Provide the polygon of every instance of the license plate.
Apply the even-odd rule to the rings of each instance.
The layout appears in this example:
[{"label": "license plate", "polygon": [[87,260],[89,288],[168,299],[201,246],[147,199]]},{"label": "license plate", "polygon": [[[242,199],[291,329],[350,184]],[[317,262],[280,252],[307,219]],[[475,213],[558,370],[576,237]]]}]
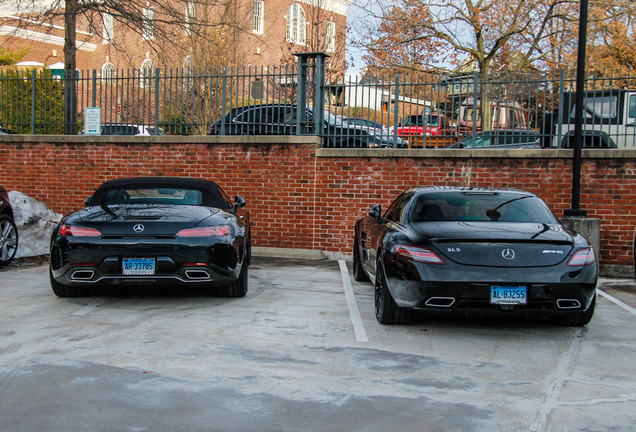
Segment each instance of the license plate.
[{"label": "license plate", "polygon": [[490,304],[512,305],[527,304],[527,286],[493,286],[491,286]]},{"label": "license plate", "polygon": [[122,275],[155,275],[155,258],[123,258],[122,263]]}]

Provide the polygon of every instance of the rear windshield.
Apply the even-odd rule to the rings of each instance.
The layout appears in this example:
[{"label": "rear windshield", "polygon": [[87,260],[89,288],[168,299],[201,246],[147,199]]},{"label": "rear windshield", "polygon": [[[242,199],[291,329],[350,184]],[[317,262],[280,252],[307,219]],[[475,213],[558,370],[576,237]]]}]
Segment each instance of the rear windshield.
[{"label": "rear windshield", "polygon": [[538,197],[509,192],[502,193],[449,191],[437,193],[424,194],[417,197],[410,211],[410,218],[413,222],[436,221],[458,221],[513,222],[555,224],[559,222],[546,204]]},{"label": "rear windshield", "polygon": [[198,190],[177,188],[124,188],[120,189],[114,189],[107,192],[104,196],[102,203],[106,205],[128,204],[158,204],[181,205],[201,205],[202,201],[202,192]]}]

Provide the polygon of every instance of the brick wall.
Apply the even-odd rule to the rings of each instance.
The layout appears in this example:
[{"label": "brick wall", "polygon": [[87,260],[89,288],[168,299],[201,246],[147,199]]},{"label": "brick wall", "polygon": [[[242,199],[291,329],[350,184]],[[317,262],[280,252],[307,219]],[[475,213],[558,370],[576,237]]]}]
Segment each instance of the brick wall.
[{"label": "brick wall", "polygon": [[[353,222],[366,214],[372,205],[381,204],[385,209],[400,191],[416,185],[464,185],[510,187],[525,189],[538,194],[551,206],[559,218],[571,205],[571,150],[518,151],[390,150],[352,150],[322,149],[314,137],[264,137],[255,142],[248,137],[138,137],[133,141],[124,137],[65,137],[11,136],[0,141],[0,182],[9,190],[18,190],[46,203],[55,212],[68,213],[81,208],[86,197],[105,180],[119,177],[155,175],[200,177],[217,181],[231,198],[238,193],[245,198],[253,220],[253,244],[257,246],[322,250],[334,254],[350,254]],[[591,217],[601,219],[601,264],[607,266],[633,266],[631,244],[636,220],[636,150],[585,151],[582,169],[581,206]]]}]

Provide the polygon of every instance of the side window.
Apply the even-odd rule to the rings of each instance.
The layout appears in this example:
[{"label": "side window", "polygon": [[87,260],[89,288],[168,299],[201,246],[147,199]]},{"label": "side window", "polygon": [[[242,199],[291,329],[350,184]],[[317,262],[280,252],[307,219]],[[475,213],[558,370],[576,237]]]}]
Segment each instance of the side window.
[{"label": "side window", "polygon": [[412,193],[405,193],[399,196],[388,209],[385,213],[384,218],[391,221],[401,221],[403,217],[404,210],[412,195]]},{"label": "side window", "polygon": [[232,207],[232,203],[228,196],[225,193],[219,186],[218,188],[218,192],[221,197],[226,204],[228,208],[230,208]]},{"label": "side window", "polygon": [[631,95],[629,98],[629,118],[636,118],[636,95]]}]

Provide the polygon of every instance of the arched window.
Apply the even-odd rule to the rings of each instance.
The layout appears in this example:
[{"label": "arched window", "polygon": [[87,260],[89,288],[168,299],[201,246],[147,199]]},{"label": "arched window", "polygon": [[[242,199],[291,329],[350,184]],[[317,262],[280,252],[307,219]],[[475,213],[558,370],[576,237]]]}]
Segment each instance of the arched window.
[{"label": "arched window", "polygon": [[107,63],[104,63],[101,69],[101,77],[102,81],[107,81],[105,82],[112,81],[115,77],[115,69],[114,65],[110,62],[105,62]]},{"label": "arched window", "polygon": [[140,69],[140,87],[150,89],[153,87],[153,83],[154,63],[151,59],[145,59],[142,63]]},{"label": "arched window", "polygon": [[287,12],[287,41],[290,42],[303,45],[306,43],[306,24],[305,13],[302,7],[299,3],[292,3]]}]

